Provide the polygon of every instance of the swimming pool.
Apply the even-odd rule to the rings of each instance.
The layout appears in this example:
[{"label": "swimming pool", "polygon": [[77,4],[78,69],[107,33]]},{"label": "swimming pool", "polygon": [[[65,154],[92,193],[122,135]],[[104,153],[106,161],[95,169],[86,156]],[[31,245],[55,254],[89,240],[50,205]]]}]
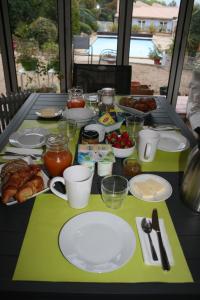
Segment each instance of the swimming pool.
[{"label": "swimming pool", "polygon": [[[153,39],[145,38],[131,38],[130,47],[130,51],[129,55],[130,57],[141,58],[148,58],[148,57],[150,50],[154,48],[154,44],[152,40]],[[98,55],[100,54],[102,50],[107,49],[117,50],[117,37],[109,36],[97,36],[97,39],[93,42],[92,46],[93,50],[93,55]]]}]

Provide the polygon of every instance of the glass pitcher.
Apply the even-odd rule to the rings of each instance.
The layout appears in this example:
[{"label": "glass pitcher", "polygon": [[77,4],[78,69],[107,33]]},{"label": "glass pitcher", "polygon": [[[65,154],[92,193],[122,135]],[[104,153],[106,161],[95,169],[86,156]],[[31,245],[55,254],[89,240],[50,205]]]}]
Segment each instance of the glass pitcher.
[{"label": "glass pitcher", "polygon": [[83,89],[79,87],[74,87],[68,90],[68,97],[67,106],[69,109],[72,108],[81,108],[85,107],[85,101],[83,93]]}]

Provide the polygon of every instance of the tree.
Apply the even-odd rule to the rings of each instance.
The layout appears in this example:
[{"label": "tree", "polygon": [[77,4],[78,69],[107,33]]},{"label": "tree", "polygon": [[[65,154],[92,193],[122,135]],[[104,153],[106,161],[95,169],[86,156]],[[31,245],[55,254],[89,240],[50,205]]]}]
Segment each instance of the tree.
[{"label": "tree", "polygon": [[79,5],[79,1],[77,0],[73,0],[72,3],[72,16],[71,14],[72,22],[72,35],[75,35],[80,34],[80,18]]},{"label": "tree", "polygon": [[47,42],[55,42],[57,38],[57,28],[53,22],[49,19],[47,19],[43,17],[38,17],[36,20],[31,23],[29,27],[30,31],[30,36],[34,38],[38,42],[40,49],[42,45]]},{"label": "tree", "polygon": [[200,25],[199,27],[200,21],[200,6],[199,4],[195,4],[197,5],[194,5],[193,13],[190,26],[190,30],[188,38],[188,42],[187,47],[188,55],[194,57],[196,56],[196,53],[199,47],[200,41]]},{"label": "tree", "polygon": [[177,1],[173,0],[167,5],[171,7],[176,7],[176,2]]}]

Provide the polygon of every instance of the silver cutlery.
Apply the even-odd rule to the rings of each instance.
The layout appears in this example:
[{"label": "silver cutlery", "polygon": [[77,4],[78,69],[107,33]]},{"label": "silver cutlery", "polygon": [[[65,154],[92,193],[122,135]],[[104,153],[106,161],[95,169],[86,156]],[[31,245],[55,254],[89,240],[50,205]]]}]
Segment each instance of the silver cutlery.
[{"label": "silver cutlery", "polygon": [[6,151],[4,153],[0,153],[0,156],[10,156],[8,155],[13,156],[24,157],[29,156],[34,160],[36,160],[40,158],[42,156],[38,154],[19,154],[14,152]]},{"label": "silver cutlery", "polygon": [[170,270],[170,264],[167,255],[165,247],[164,247],[162,238],[159,224],[158,215],[157,209],[153,209],[152,216],[152,228],[156,231],[158,240],[160,253],[161,257],[161,261],[163,270],[168,271]]},{"label": "silver cutlery", "polygon": [[150,221],[145,218],[143,218],[141,222],[141,225],[142,229],[148,236],[151,252],[153,260],[157,261],[158,259],[157,254],[152,241],[150,234],[152,230],[152,225]]}]

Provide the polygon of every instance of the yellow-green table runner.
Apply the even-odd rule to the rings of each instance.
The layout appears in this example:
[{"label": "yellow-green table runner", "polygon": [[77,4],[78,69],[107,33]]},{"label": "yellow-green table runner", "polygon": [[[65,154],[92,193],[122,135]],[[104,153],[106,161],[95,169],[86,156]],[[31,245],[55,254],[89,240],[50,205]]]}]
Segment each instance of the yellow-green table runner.
[{"label": "yellow-green table runner", "polygon": [[[145,172],[171,172],[184,171],[187,160],[187,157],[189,153],[190,149],[180,152],[164,152],[166,151],[157,150],[156,156],[153,162],[147,163],[141,163],[142,165],[142,171]],[[53,133],[58,132],[58,121],[54,121],[30,120],[25,120],[19,129],[31,128],[40,127],[48,129],[49,131]],[[69,144],[69,148],[72,153],[74,158],[79,135],[80,130],[77,130],[76,134],[73,140],[71,140]],[[135,151],[133,155],[134,157],[135,155]]]},{"label": "yellow-green table runner", "polygon": [[[32,212],[23,243],[13,278],[12,280],[66,282],[119,282],[123,283],[146,282],[191,282],[193,281],[179,242],[165,202],[155,203],[150,203],[138,200],[132,196],[127,196],[122,208],[115,210],[106,208],[99,195],[91,195],[89,205],[84,209],[78,210],[70,208],[67,202],[51,194],[42,194],[37,197]],[[66,260],[60,252],[58,244],[58,237],[60,229],[65,222],[76,215],[88,211],[105,211],[113,213],[127,221],[133,229],[136,237],[136,249],[134,254],[128,263],[117,270],[107,273],[100,274],[92,273],[80,270]],[[152,208],[158,208],[159,217],[164,219],[165,224],[175,263],[169,272],[163,271],[160,266],[148,266],[144,264],[135,220],[136,216],[142,216],[151,217]]]}]

